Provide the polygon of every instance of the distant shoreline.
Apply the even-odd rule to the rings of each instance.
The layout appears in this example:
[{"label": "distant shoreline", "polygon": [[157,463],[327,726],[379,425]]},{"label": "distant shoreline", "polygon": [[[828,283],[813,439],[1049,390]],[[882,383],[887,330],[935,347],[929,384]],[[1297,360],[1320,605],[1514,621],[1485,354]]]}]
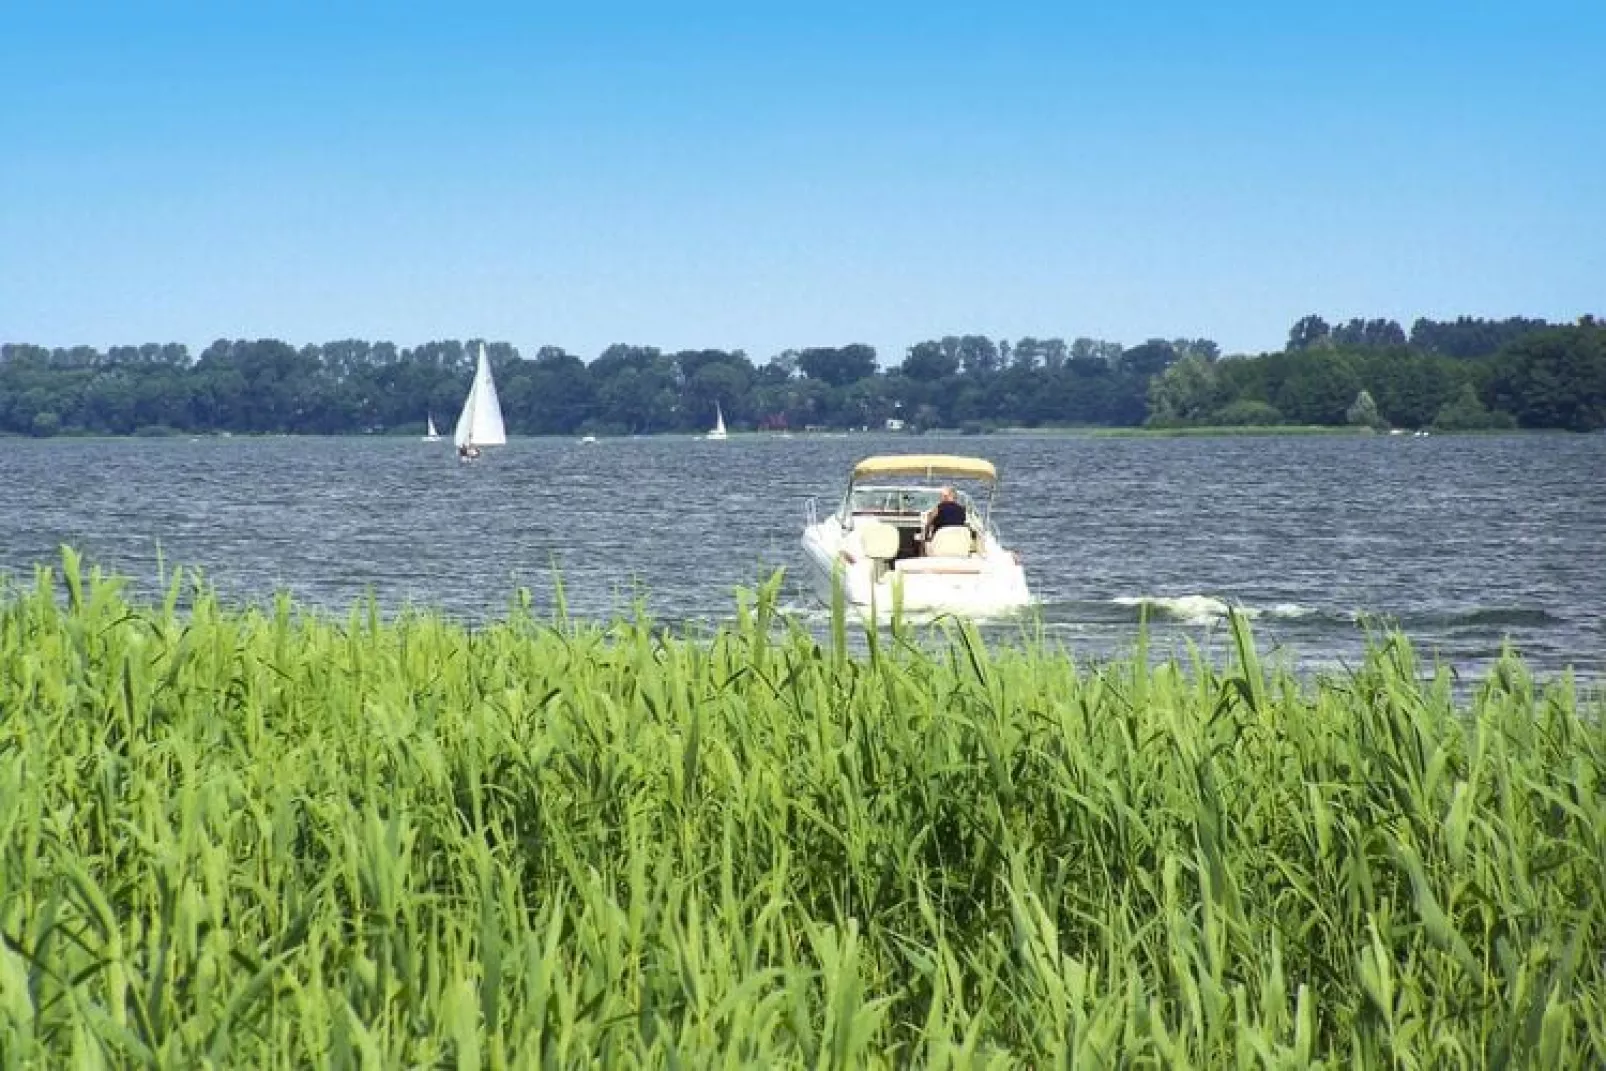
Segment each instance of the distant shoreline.
[{"label": "distant shoreline", "polygon": [[[1375,429],[1363,427],[1314,425],[1226,425],[1159,428],[1139,427],[1009,427],[973,432],[958,428],[933,428],[923,432],[890,432],[880,429],[845,429],[826,431],[730,431],[729,440],[848,438],[907,439],[914,442],[930,436],[949,438],[1180,438],[1352,436],[1363,437],[1415,437],[1418,432],[1432,436],[1578,434],[1557,429]],[[271,439],[416,440],[422,445],[451,446],[451,438],[444,436],[436,443],[424,442],[420,431],[406,430],[366,433],[335,433],[329,434],[272,432],[144,431],[125,434],[61,432],[48,437],[0,431],[0,440],[45,442],[49,441],[217,439],[256,441]],[[624,435],[597,434],[593,442],[650,439],[701,441],[706,435],[692,432],[654,432]],[[508,435],[509,440],[563,440],[580,442],[581,436],[569,434]]]}]

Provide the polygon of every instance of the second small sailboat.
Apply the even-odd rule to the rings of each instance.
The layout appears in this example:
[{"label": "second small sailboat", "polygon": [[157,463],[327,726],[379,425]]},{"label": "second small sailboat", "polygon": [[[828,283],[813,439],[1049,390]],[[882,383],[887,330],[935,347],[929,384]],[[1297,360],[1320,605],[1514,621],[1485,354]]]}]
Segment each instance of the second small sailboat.
[{"label": "second small sailboat", "polygon": [[716,422],[714,428],[708,432],[706,438],[710,440],[724,440],[728,437],[721,409],[719,404],[716,400]]}]

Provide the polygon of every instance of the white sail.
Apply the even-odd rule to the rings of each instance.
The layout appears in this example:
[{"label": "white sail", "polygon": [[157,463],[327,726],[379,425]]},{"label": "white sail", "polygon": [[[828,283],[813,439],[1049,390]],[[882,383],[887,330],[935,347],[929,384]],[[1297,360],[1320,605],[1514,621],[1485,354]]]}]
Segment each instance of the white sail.
[{"label": "white sail", "polygon": [[713,430],[708,433],[707,438],[713,440],[723,440],[727,438],[727,433],[723,419],[722,410],[716,400],[716,424]]},{"label": "white sail", "polygon": [[431,442],[439,441],[440,437],[438,430],[433,422],[432,414],[427,414],[427,433],[423,440]]},{"label": "white sail", "polygon": [[495,385],[483,344],[480,344],[475,376],[456,425],[454,441],[457,446],[471,445],[475,446],[502,445],[506,442],[504,422]]}]

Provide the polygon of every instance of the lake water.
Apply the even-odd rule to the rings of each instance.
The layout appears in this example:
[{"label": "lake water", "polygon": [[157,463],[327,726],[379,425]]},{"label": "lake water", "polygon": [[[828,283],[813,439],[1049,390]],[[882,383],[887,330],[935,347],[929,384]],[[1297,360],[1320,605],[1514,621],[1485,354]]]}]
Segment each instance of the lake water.
[{"label": "lake water", "polygon": [[[1231,642],[1220,613],[1229,602],[1253,613],[1259,645],[1307,671],[1355,662],[1371,617],[1396,622],[1427,656],[1475,674],[1509,641],[1545,675],[1571,665],[1581,679],[1606,679],[1606,436],[1135,438],[1059,436],[859,436],[736,437],[723,443],[690,439],[516,440],[471,466],[457,463],[450,444],[386,438],[314,439],[0,440],[0,569],[23,579],[67,542],[154,592],[158,560],[200,567],[227,598],[256,598],[283,587],[305,603],[344,611],[371,590],[388,609],[414,603],[476,622],[500,614],[519,585],[550,606],[553,568],[560,570],[571,614],[604,617],[640,598],[658,619],[675,623],[716,621],[734,613],[733,588],[788,568],[788,607],[818,628],[828,615],[803,592],[798,541],[808,495],[834,507],[852,462],[869,453],[911,451],[978,453],[997,462],[1003,483],[995,515],[1007,542],[1022,551],[1045,633],[1088,658],[1130,649],[1145,611],[1162,648],[1189,639],[1218,654]],[[1019,625],[988,630],[1006,643]]]}]

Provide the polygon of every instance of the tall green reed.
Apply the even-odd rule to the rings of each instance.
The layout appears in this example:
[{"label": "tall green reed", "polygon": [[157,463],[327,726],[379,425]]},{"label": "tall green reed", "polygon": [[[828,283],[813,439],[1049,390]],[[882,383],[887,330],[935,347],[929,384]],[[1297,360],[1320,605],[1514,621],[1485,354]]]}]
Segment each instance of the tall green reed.
[{"label": "tall green reed", "polygon": [[639,613],[611,621],[537,620],[518,598],[503,621],[472,632],[420,611],[383,620],[371,602],[342,617],[306,612],[283,596],[260,608],[225,609],[198,575],[175,569],[162,601],[144,606],[70,552],[0,604],[0,1061],[7,1066],[522,1066],[551,1064],[837,1066],[1511,1065],[1600,1063],[1606,1051],[1602,889],[1606,887],[1606,738],[1600,701],[1563,681],[1542,687],[1510,652],[1460,706],[1443,672],[1427,673],[1400,636],[1381,636],[1350,674],[1305,685],[1259,661],[1246,623],[1235,619],[1230,664],[1134,657],[1086,667],[1035,639],[992,649],[964,622],[895,626],[858,658],[836,614],[826,644],[778,612],[779,579],[738,594],[734,621],[704,641],[682,639]]}]

